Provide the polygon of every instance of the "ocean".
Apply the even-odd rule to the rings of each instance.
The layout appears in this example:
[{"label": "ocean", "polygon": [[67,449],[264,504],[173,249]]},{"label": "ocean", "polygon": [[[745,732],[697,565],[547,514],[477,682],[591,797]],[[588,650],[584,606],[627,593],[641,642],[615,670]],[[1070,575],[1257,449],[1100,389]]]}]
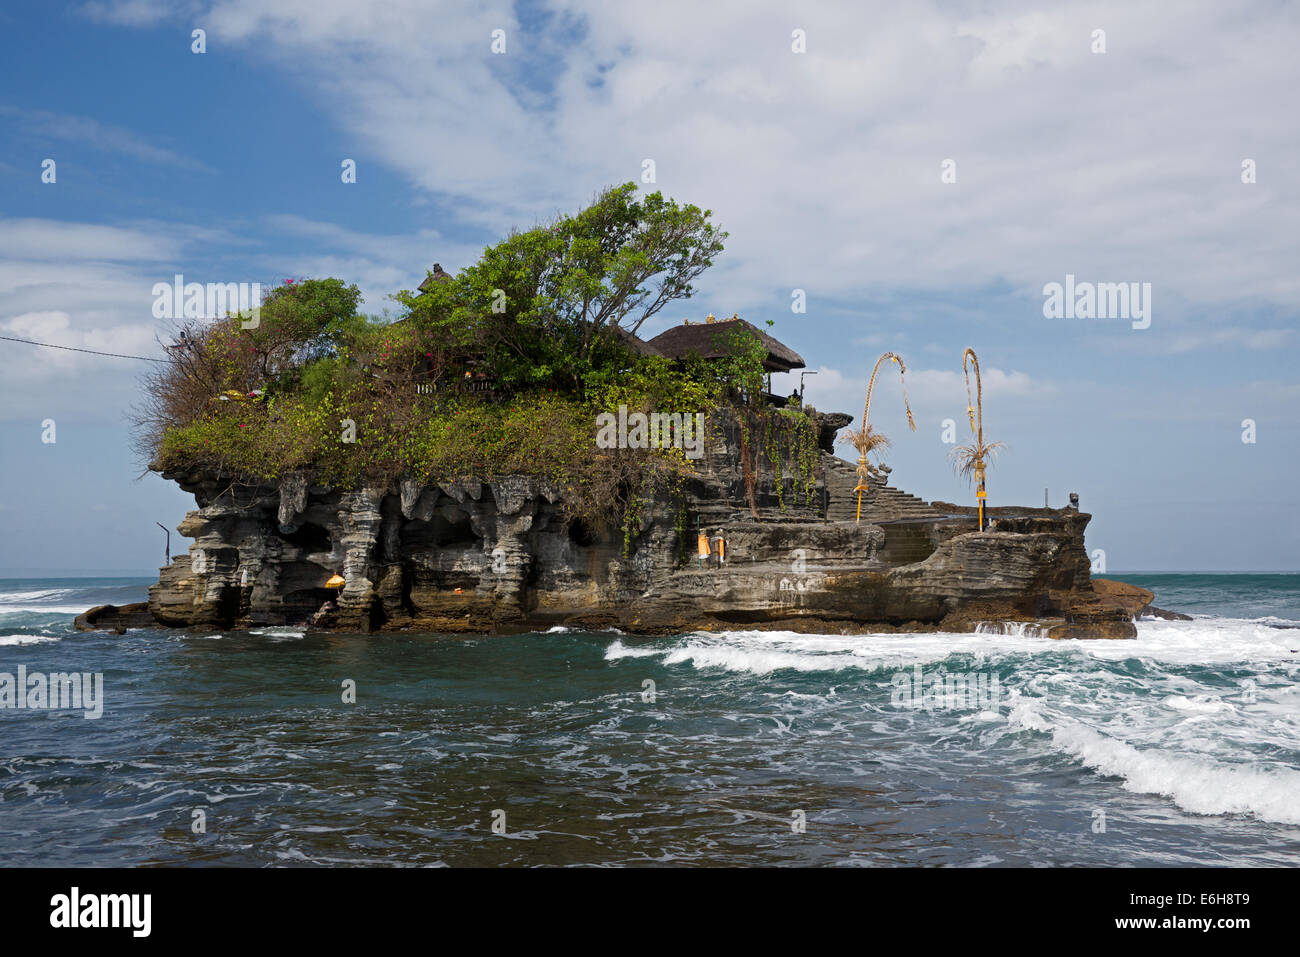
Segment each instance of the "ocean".
[{"label": "ocean", "polygon": [[1114,575],[1156,591],[1156,605],[1196,616],[1192,622],[1142,620],[1136,641],[1077,641],[971,634],[844,636],[737,630],[662,638],[570,631],[502,637],[307,634],[300,628],[185,633],[141,628],[122,635],[75,632],[72,617],[93,605],[144,600],[149,579],[0,579],[0,704],[6,675],[102,674],[102,715],[86,718],[89,708],[0,709],[0,860],[9,865],[578,865],[1033,866],[1300,865],[1300,574]]}]

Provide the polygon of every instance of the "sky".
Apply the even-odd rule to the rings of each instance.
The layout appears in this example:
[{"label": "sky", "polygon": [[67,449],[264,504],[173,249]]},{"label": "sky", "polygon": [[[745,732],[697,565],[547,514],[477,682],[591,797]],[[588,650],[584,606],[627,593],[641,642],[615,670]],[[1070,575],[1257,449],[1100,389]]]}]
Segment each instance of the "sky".
[{"label": "sky", "polygon": [[[885,349],[902,354],[917,433],[908,431],[896,374],[877,383],[871,422],[890,437],[891,483],[928,500],[975,502],[950,468],[945,431],[967,442],[962,350],[975,348],[983,370],[985,437],[1007,444],[988,476],[989,504],[1064,505],[1073,490],[1092,517],[1086,546],[1104,552],[1108,570],[1300,570],[1298,321],[1300,317],[1300,137],[1295,103],[1300,6],[1281,2],[910,3],[906,4],[725,2],[449,4],[326,0],[101,0],[6,4],[0,11],[0,336],[154,358],[167,331],[151,312],[155,282],[262,282],[333,275],[361,286],[367,313],[401,312],[388,295],[417,285],[435,261],[454,273],[505,234],[580,208],[604,187],[626,181],[708,209],[730,238],[690,301],[674,303],[640,331],[647,337],[683,320],[736,314],[767,329],[804,356],[807,403],[859,416],[870,367]],[[195,503],[131,452],[129,416],[146,363],[0,341],[0,576],[106,571],[149,574],[162,563],[166,535]],[[1134,283],[1150,292],[1150,319],[1049,316],[1044,288],[1075,283]]]}]

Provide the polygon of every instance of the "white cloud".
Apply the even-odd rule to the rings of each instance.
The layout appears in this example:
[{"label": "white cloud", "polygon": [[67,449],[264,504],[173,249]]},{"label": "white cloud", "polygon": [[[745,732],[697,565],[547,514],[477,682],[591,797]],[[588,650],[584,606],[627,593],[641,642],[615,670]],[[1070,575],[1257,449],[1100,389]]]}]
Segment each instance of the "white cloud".
[{"label": "white cloud", "polygon": [[[1038,396],[1054,393],[1057,388],[1051,383],[1033,379],[1028,374],[1014,370],[1009,372],[998,368],[981,369],[980,378],[984,396],[989,397],[1011,396],[1015,397]],[[909,384],[915,383],[917,389],[936,393],[965,394],[966,378],[960,369],[927,369],[910,373],[907,377]],[[976,386],[973,370],[970,379],[972,390]]]},{"label": "white cloud", "polygon": [[[161,357],[157,336],[167,331],[152,315],[153,283],[170,280],[183,261],[196,261],[190,251],[225,235],[211,228],[151,223],[117,226],[38,219],[0,220],[0,328],[6,336],[54,345],[132,356]],[[6,341],[0,343],[0,419],[52,416],[116,420],[138,397],[138,375],[148,367],[142,362]]]},{"label": "white cloud", "polygon": [[198,4],[173,0],[91,0],[80,7],[77,12],[95,21],[125,26],[151,26],[185,11],[192,12],[198,8]]},{"label": "white cloud", "polygon": [[1239,326],[1229,328],[1207,329],[1180,335],[1170,342],[1167,350],[1173,353],[1182,353],[1211,348],[1247,348],[1253,350],[1272,350],[1284,346],[1294,338],[1294,330],[1281,328],[1253,330]]},{"label": "white cloud", "polygon": [[96,259],[110,262],[172,259],[180,253],[183,241],[171,230],[166,231],[31,218],[21,219],[0,219],[0,256],[8,259],[63,262],[74,260]]},{"label": "white cloud", "polygon": [[[0,323],[4,335],[68,348],[41,348],[23,343],[4,343],[5,348],[0,351],[0,367],[8,384],[43,381],[81,371],[102,369],[103,358],[69,350],[83,349],[134,356],[161,356],[155,337],[155,326],[146,323],[97,325],[74,327],[70,314],[60,311],[23,313]],[[136,365],[119,367],[133,372]]]},{"label": "white cloud", "polygon": [[[395,169],[442,212],[497,233],[578,206],[603,184],[637,178],[644,158],[656,160],[659,189],[709,207],[733,236],[686,315],[770,307],[799,286],[820,306],[918,290],[951,293],[998,286],[1022,297],[1026,322],[1041,324],[1041,285],[1072,272],[1083,280],[1152,282],[1157,306],[1153,331],[1179,330],[1178,348],[1276,348],[1289,340],[1285,330],[1244,327],[1240,339],[1202,336],[1183,307],[1241,300],[1293,308],[1300,300],[1293,239],[1300,230],[1300,206],[1288,200],[1288,167],[1299,146],[1295,124],[1279,123],[1298,70],[1289,50],[1300,12],[1263,3],[1227,14],[1209,1],[1181,4],[1177,16],[1119,1],[1041,14],[1020,1],[974,7],[922,2],[876,10],[843,3],[797,11],[776,2],[737,5],[664,2],[652,11],[574,0],[550,3],[543,27],[508,11],[430,10],[415,0],[365,4],[333,0],[286,0],[272,8],[247,0],[216,0],[203,9],[210,40],[281,71],[312,94],[357,147],[348,154]],[[446,243],[451,227],[397,236],[366,234],[296,215],[272,215],[265,262],[285,275],[336,274],[363,286],[369,308],[382,308],[384,294],[416,281],[432,260],[454,269],[479,251]],[[986,396],[1026,398],[1050,387],[1016,370],[988,370]],[[951,370],[915,370],[913,395],[965,393],[955,361]],[[148,20],[153,4],[100,4],[121,22]],[[275,233],[309,238],[318,251],[301,256],[276,241]],[[1240,161],[1248,155],[1260,164],[1259,184],[1240,184]],[[939,163],[950,156],[958,162],[958,184],[941,185]],[[506,28],[510,53],[490,55],[490,30]],[[794,25],[808,31],[808,54],[789,52]],[[1090,54],[1091,30],[1107,29],[1109,53]],[[810,397],[837,392],[830,377],[809,379]],[[129,253],[140,236],[87,244]],[[807,328],[776,332],[808,351]],[[63,303],[27,300],[9,310],[43,311]],[[942,364],[945,345],[909,349]],[[845,410],[860,406],[859,387],[843,387]],[[892,333],[859,336],[869,347],[893,342]]]},{"label": "white cloud", "polygon": [[[654,9],[575,0],[553,3],[546,27],[523,26],[507,11],[439,10],[412,0],[367,5],[341,0],[287,0],[270,8],[250,0],[216,0],[203,17],[211,36],[274,62],[309,86],[357,144],[356,152],[396,169],[464,221],[498,231],[576,207],[602,185],[638,177],[645,157],[656,161],[659,187],[678,198],[708,205],[733,236],[708,289],[743,306],[762,290],[800,286],[812,296],[850,298],[871,287],[958,288],[1005,282],[1024,293],[1028,319],[1040,305],[1040,286],[1069,272],[1111,281],[1151,281],[1161,302],[1221,302],[1248,290],[1268,302],[1300,303],[1290,241],[1300,229],[1298,205],[1285,201],[1286,169],[1297,148],[1295,124],[1278,123],[1297,78],[1291,47],[1297,10],[1265,4],[1226,15],[1212,2],[1184,3],[1175,17],[1121,1],[1043,13],[1016,2],[969,10],[933,2],[876,9],[847,3],[794,11],[777,2],[736,5],[663,2]],[[1245,155],[1262,164],[1259,183],[1245,187],[1237,176]],[[507,29],[508,54],[489,54],[490,30]],[[1089,53],[1092,28],[1107,29],[1109,53]],[[940,161],[957,160],[958,183],[940,184]],[[808,53],[790,53],[790,30],[807,30]],[[143,16],[139,2],[110,7],[121,20]]]},{"label": "white cloud", "polygon": [[79,148],[86,147],[103,151],[119,153],[145,162],[207,172],[211,172],[210,168],[199,161],[180,154],[169,148],[155,144],[126,128],[102,123],[92,118],[39,110],[22,110],[0,104],[0,116],[12,116],[40,136],[72,142]]},{"label": "white cloud", "polygon": [[270,251],[268,258],[273,267],[295,277],[339,277],[359,285],[364,296],[363,308],[372,312],[399,308],[386,297],[400,289],[414,289],[425,278],[426,272],[436,262],[452,273],[477,260],[482,250],[480,245],[450,240],[437,230],[425,229],[407,234],[376,234],[356,232],[334,223],[315,220],[295,214],[274,214],[264,217],[268,235],[306,238],[328,251],[306,255]]},{"label": "white cloud", "polygon": [[[918,429],[937,425],[946,417],[963,418],[966,405],[966,388],[964,376],[959,368],[954,370],[940,369],[910,369],[905,376],[908,401],[917,421]],[[845,412],[854,416],[853,427],[859,426],[870,369],[866,364],[860,373],[850,373],[823,365],[816,370],[816,375],[805,377],[807,403],[824,412]],[[1036,379],[1023,372],[993,368],[981,370],[986,407],[1003,399],[1056,398],[1061,390],[1056,384]],[[872,423],[887,434],[907,430],[897,368],[886,363],[878,376],[872,406]],[[799,375],[773,375],[773,393],[785,395],[798,388]]]}]

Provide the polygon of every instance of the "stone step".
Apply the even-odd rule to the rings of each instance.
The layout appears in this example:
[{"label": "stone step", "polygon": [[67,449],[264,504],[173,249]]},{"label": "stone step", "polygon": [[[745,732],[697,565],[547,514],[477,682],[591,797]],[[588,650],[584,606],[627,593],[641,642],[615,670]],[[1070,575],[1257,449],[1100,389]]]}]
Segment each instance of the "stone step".
[{"label": "stone step", "polygon": [[[921,519],[943,517],[924,500],[888,485],[873,484],[869,491],[862,496],[861,520],[874,523],[902,519]],[[853,521],[858,519],[857,470],[855,465],[833,456],[823,456],[823,464],[828,505],[826,515],[826,521]],[[876,474],[876,484],[880,480]]]},{"label": "stone step", "polygon": [[[869,491],[862,496],[862,508],[864,513],[869,510],[877,511],[886,510],[908,517],[939,517],[938,513],[930,506],[922,500],[889,487]],[[828,516],[856,515],[858,504],[857,494],[850,488],[837,495],[833,488],[830,493],[830,502],[827,512]]]}]

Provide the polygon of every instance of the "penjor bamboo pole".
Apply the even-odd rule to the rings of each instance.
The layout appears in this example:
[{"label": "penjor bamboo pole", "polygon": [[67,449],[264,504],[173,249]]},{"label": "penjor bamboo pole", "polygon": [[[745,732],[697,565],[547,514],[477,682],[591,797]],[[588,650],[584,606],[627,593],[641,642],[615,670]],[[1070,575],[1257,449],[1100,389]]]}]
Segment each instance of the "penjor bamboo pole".
[{"label": "penjor bamboo pole", "polygon": [[[892,352],[884,352],[877,360],[873,367],[866,394],[862,422],[862,433],[864,445],[870,432],[870,411],[875,384],[880,366],[887,359],[898,364],[907,419],[912,431],[916,431],[915,421],[907,397],[905,381],[906,368],[902,357]],[[857,473],[858,483],[855,489],[858,495],[856,523],[860,524],[863,493],[869,491],[868,485],[869,473],[866,448],[859,447],[860,454]]]}]

